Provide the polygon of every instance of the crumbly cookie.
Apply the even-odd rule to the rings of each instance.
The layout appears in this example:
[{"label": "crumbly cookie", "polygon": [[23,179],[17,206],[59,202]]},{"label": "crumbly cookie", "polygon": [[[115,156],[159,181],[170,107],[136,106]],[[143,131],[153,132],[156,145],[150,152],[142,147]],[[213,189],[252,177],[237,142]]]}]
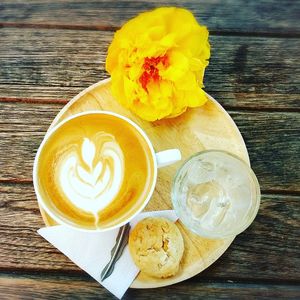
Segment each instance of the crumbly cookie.
[{"label": "crumbly cookie", "polygon": [[143,272],[153,277],[164,278],[172,276],[178,272],[180,263],[184,250],[184,244],[182,236],[176,225],[172,222],[164,218],[145,218],[137,224],[131,232],[129,238],[129,246],[131,254],[135,263],[140,269]]}]

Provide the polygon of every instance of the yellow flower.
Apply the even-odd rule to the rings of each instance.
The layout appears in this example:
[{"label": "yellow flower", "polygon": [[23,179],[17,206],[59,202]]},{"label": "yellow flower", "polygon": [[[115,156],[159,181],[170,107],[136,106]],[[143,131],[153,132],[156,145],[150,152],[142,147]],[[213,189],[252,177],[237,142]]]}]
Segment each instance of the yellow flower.
[{"label": "yellow flower", "polygon": [[105,67],[112,77],[112,93],[121,104],[135,113],[143,119],[153,121],[167,117],[174,117],[182,113],[189,107],[195,107],[203,105],[207,99],[202,89],[204,72],[210,56],[210,46],[208,40],[208,32],[207,28],[198,24],[192,13],[185,9],[172,7],[163,7],[141,14],[124,24],[121,29],[116,32],[109,48]]}]

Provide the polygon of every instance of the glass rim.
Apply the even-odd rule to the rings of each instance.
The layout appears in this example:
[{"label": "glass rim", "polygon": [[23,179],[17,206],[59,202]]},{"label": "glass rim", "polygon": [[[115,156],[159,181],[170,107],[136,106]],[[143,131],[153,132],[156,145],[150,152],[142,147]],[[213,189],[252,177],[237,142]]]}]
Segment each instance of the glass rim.
[{"label": "glass rim", "polygon": [[[261,199],[261,195],[260,186],[257,178],[254,172],[249,163],[249,165],[242,159],[238,156],[225,150],[212,149],[200,151],[187,158],[183,163],[178,169],[172,181],[171,192],[171,199],[172,205],[180,221],[190,230],[196,234],[203,237],[213,239],[220,239],[231,238],[241,233],[245,230],[251,225],[255,218],[258,212],[260,205]],[[233,234],[214,234],[208,233],[201,231],[201,232],[196,230],[190,226],[178,212],[181,210],[179,202],[177,198],[177,193],[175,190],[175,185],[185,166],[197,157],[199,157],[207,153],[212,153],[210,152],[224,154],[232,157],[237,160],[245,166],[252,180],[254,185],[255,205],[253,205],[251,218],[246,222],[240,226],[235,230]]]}]

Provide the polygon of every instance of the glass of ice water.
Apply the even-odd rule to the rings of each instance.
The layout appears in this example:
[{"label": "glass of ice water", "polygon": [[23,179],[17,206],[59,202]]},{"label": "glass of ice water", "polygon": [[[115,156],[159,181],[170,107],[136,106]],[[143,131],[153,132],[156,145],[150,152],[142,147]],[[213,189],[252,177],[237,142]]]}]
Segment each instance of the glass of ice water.
[{"label": "glass of ice water", "polygon": [[213,150],[199,152],[187,160],[178,171],[174,179],[172,187],[172,200],[173,206],[179,218],[185,226],[195,233],[201,236],[214,239],[232,237],[244,231],[253,221],[258,211],[260,203],[260,190],[258,181],[253,171],[246,163],[236,156],[225,151]]}]

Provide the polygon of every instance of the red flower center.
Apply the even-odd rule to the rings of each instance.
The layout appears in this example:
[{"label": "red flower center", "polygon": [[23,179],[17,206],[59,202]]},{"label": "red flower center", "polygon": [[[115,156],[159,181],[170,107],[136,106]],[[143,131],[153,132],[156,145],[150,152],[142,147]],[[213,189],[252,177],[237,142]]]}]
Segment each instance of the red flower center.
[{"label": "red flower center", "polygon": [[168,55],[163,55],[165,56],[145,58],[144,61],[143,67],[144,71],[140,77],[139,80],[141,84],[145,91],[147,91],[147,86],[148,84],[151,80],[155,82],[160,80],[159,70],[157,67],[160,63],[165,67],[169,66]]}]

